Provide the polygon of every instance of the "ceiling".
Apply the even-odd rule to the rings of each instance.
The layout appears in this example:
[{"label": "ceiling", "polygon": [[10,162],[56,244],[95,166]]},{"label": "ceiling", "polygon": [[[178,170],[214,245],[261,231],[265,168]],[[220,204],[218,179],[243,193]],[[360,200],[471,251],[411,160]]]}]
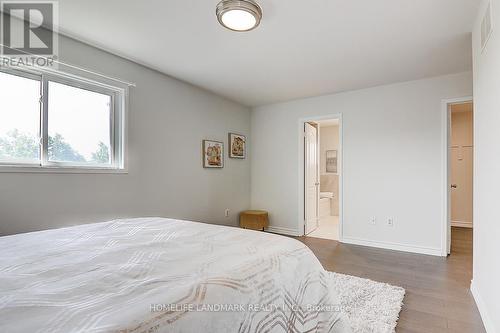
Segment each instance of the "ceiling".
[{"label": "ceiling", "polygon": [[215,14],[216,0],[65,0],[59,2],[60,14],[59,19],[61,32],[130,59],[248,106],[255,106],[288,100],[464,71],[471,69],[471,31],[479,0],[306,0],[257,0],[263,9],[263,20],[256,30],[244,33],[227,31],[218,24]]}]

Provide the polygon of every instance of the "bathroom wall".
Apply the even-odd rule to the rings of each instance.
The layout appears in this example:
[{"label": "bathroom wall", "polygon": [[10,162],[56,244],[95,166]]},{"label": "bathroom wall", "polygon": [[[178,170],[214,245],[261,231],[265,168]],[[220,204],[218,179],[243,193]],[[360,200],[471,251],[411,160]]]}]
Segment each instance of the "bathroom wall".
[{"label": "bathroom wall", "polygon": [[326,150],[335,150],[339,151],[339,125],[332,125],[330,126],[320,126],[320,175],[326,174]]},{"label": "bathroom wall", "polygon": [[330,125],[328,126],[320,126],[320,192],[333,192],[334,196],[331,203],[331,215],[338,216],[339,214],[339,175],[340,169],[337,169],[338,173],[326,173],[326,152],[329,150],[336,150],[338,154],[337,166],[340,167],[339,150],[339,125]]}]

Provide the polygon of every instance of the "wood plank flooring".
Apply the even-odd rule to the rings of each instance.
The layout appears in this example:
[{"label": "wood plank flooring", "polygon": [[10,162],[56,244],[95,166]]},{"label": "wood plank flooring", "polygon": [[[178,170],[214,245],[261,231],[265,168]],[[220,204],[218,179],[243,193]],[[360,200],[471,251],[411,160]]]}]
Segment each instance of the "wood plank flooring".
[{"label": "wood plank flooring", "polygon": [[316,255],[326,270],[367,278],[400,286],[406,289],[404,304],[396,330],[399,333],[480,333],[485,332],[479,313],[469,289],[472,276],[472,229],[458,228],[452,228],[452,253],[448,258],[444,258],[393,251],[343,244],[336,241],[307,237],[301,237],[297,238],[308,246]]}]

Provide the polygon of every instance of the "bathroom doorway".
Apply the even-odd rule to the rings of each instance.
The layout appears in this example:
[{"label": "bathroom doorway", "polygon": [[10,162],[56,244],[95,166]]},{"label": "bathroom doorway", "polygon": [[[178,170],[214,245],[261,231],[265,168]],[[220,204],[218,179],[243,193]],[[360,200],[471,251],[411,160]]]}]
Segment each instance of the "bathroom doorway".
[{"label": "bathroom doorway", "polygon": [[443,130],[444,168],[444,191],[445,191],[443,228],[442,237],[442,255],[445,256],[451,253],[452,241],[456,237],[472,239],[473,227],[473,190],[474,174],[473,170],[474,162],[474,108],[472,96],[442,101]]},{"label": "bathroom doorway", "polygon": [[304,227],[304,234],[309,237],[337,240],[341,240],[342,190],[342,151],[341,147],[342,141],[341,117],[339,115],[331,118],[309,120],[303,122],[304,140],[304,159],[303,163],[304,171],[303,180],[304,188],[304,213],[303,217]]}]

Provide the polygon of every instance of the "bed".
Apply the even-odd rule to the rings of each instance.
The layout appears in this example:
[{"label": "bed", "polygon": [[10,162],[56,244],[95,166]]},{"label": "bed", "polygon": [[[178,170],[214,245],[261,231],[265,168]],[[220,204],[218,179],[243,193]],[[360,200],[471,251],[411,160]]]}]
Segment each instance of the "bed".
[{"label": "bed", "polygon": [[0,237],[0,332],[132,332],[136,333],[185,332],[350,332],[347,318],[340,310],[338,300],[328,282],[327,273],[307,247],[294,239],[267,233],[193,222],[161,218],[138,218],[112,221],[10,236]]}]

